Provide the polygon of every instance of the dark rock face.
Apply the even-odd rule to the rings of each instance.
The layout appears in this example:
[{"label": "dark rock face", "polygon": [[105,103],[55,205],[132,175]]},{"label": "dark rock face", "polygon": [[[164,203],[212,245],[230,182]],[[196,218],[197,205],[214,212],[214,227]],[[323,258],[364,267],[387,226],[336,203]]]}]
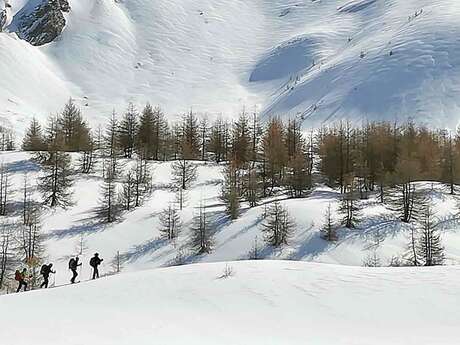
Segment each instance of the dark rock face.
[{"label": "dark rock face", "polygon": [[20,38],[21,38],[36,46],[40,46],[54,41],[62,32],[66,23],[63,12],[70,12],[70,6],[67,0],[44,0],[41,4],[29,11],[22,11],[16,15],[19,18],[15,18],[16,31]]},{"label": "dark rock face", "polygon": [[66,12],[70,12],[70,5],[68,1],[69,0],[59,0],[61,1],[57,1],[59,2],[61,11]]},{"label": "dark rock face", "polygon": [[0,11],[0,32],[4,30],[3,29],[6,23],[7,17],[7,13],[5,9],[1,10]]}]

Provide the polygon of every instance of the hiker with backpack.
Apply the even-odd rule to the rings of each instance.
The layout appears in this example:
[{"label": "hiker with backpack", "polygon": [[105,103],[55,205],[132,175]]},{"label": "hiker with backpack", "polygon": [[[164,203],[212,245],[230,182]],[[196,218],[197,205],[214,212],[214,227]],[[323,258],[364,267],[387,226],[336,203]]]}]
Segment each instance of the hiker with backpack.
[{"label": "hiker with backpack", "polygon": [[46,264],[42,265],[40,272],[40,273],[43,277],[44,281],[43,282],[40,286],[40,288],[48,288],[49,281],[49,277],[51,273],[55,275],[56,271],[52,271],[52,268],[53,264],[51,263],[47,265]]},{"label": "hiker with backpack", "polygon": [[27,287],[28,285],[26,281],[25,280],[27,276],[27,270],[25,267],[22,271],[16,270],[15,275],[15,280],[19,282],[19,285],[16,292],[19,293],[22,287],[23,285],[24,287],[24,291],[27,291]]},{"label": "hiker with backpack", "polygon": [[93,257],[91,259],[89,263],[92,268],[93,266],[93,273],[92,278],[93,280],[97,278],[95,277],[99,278],[99,274],[98,267],[101,263],[104,260],[100,258],[98,253],[95,253]]},{"label": "hiker with backpack", "polygon": [[69,264],[69,269],[72,271],[73,275],[70,281],[73,285],[75,282],[75,280],[78,275],[77,270],[78,266],[81,266],[82,264],[83,263],[79,263],[79,258],[78,256],[74,258],[72,258],[70,259]]}]

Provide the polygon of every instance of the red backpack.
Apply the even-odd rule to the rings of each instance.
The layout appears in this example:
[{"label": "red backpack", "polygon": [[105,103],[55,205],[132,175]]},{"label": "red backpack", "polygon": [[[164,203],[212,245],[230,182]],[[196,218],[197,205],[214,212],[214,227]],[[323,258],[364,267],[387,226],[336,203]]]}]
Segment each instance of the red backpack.
[{"label": "red backpack", "polygon": [[18,270],[16,270],[15,275],[15,280],[17,281],[21,281],[22,279],[22,275],[20,271]]}]

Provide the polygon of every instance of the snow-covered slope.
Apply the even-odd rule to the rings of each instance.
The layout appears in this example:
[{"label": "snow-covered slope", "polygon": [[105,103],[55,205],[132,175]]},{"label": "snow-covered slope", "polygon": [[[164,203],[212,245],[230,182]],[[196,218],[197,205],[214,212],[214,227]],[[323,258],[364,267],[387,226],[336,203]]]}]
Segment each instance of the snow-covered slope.
[{"label": "snow-covered slope", "polygon": [[[179,214],[184,227],[175,243],[160,239],[160,214],[174,199],[174,193],[171,189],[171,162],[153,163],[149,165],[154,172],[154,192],[140,208],[124,213],[119,221],[112,224],[104,224],[95,219],[95,212],[99,204],[102,180],[100,171],[90,175],[76,174],[73,199],[76,203],[68,209],[49,210],[43,207],[42,230],[45,236],[46,262],[53,262],[58,273],[52,277],[56,286],[69,282],[71,275],[68,269],[68,259],[79,253],[79,241],[83,238],[86,247],[81,258],[83,263],[79,279],[86,280],[90,277],[89,260],[96,251],[105,259],[101,267],[101,274],[113,272],[112,261],[119,251],[124,272],[135,271],[184,263],[215,262],[246,260],[253,257],[253,247],[257,245],[258,258],[312,261],[324,263],[359,266],[375,255],[383,266],[388,266],[393,257],[400,257],[408,252],[408,245],[413,224],[408,225],[400,222],[397,215],[378,203],[375,196],[364,203],[363,223],[355,230],[340,229],[338,242],[330,243],[322,239],[320,235],[326,209],[330,203],[334,211],[339,204],[340,194],[326,187],[317,187],[308,198],[300,199],[286,199],[280,194],[281,202],[289,211],[296,224],[294,233],[287,246],[277,249],[265,244],[262,224],[266,205],[273,200],[265,199],[257,207],[251,208],[243,202],[241,216],[233,222],[226,215],[224,206],[219,198],[224,167],[210,163],[204,164],[197,162],[198,178],[188,194],[186,206]],[[443,193],[443,186],[436,184],[431,194],[437,216],[447,220],[442,230],[441,239],[445,248],[447,265],[460,264],[460,235],[455,198],[448,195],[447,189]],[[24,173],[28,173],[29,185],[36,187],[40,170],[27,153],[0,153],[0,162],[5,162],[12,173],[12,194],[11,206],[21,204]],[[210,224],[215,231],[215,245],[212,254],[198,256],[189,248],[192,220],[201,201],[206,205]],[[10,210],[9,216],[0,220],[1,224],[12,224],[21,213]],[[431,189],[431,184],[421,184],[417,187]],[[339,221],[341,216],[334,213],[334,220]],[[36,195],[36,200],[40,200],[41,195]]]},{"label": "snow-covered slope", "polygon": [[185,344],[222,345],[262,344],[267,345],[301,344],[322,345],[431,345],[435,344],[450,345],[458,344],[460,273],[459,267],[369,269],[307,263],[258,261],[229,263],[234,275],[227,278],[221,278],[225,264],[203,264],[126,274],[68,287],[0,297],[0,318],[2,344],[30,345],[31,337],[35,345],[115,345],[148,344],[181,345]]},{"label": "snow-covered slope", "polygon": [[[129,100],[139,105],[147,101],[160,104],[173,116],[192,107],[200,112],[235,114],[245,105],[252,108],[256,104],[264,114],[303,115],[306,127],[346,117],[356,121],[367,119],[405,120],[409,118],[434,125],[454,127],[458,121],[460,69],[459,21],[460,7],[457,0],[346,0],[324,1],[300,0],[225,0],[221,1],[145,0],[116,1],[110,0],[71,0],[71,12],[65,14],[67,24],[62,35],[55,42],[39,47],[33,47],[17,38],[14,33],[0,32],[0,118],[20,131],[32,115],[42,118],[59,109],[68,97],[73,96],[85,109],[85,113],[96,123],[109,114],[114,107],[121,111]],[[34,0],[9,0],[8,21],[14,23],[14,15]],[[14,31],[14,25],[8,25],[7,30]]]}]

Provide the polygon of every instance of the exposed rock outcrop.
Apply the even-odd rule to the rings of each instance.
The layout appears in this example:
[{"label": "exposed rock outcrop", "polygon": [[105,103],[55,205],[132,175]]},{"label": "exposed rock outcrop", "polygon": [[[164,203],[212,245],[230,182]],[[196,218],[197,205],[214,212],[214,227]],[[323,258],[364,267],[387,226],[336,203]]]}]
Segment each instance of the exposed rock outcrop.
[{"label": "exposed rock outcrop", "polygon": [[7,19],[7,14],[6,9],[0,9],[0,32],[4,30],[3,29],[6,23]]},{"label": "exposed rock outcrop", "polygon": [[41,4],[31,9],[26,9],[18,13],[15,17],[15,21],[16,31],[20,38],[21,38],[36,46],[40,46],[54,41],[62,32],[66,24],[66,22],[63,12],[70,12],[70,6],[68,0],[44,0]]}]

